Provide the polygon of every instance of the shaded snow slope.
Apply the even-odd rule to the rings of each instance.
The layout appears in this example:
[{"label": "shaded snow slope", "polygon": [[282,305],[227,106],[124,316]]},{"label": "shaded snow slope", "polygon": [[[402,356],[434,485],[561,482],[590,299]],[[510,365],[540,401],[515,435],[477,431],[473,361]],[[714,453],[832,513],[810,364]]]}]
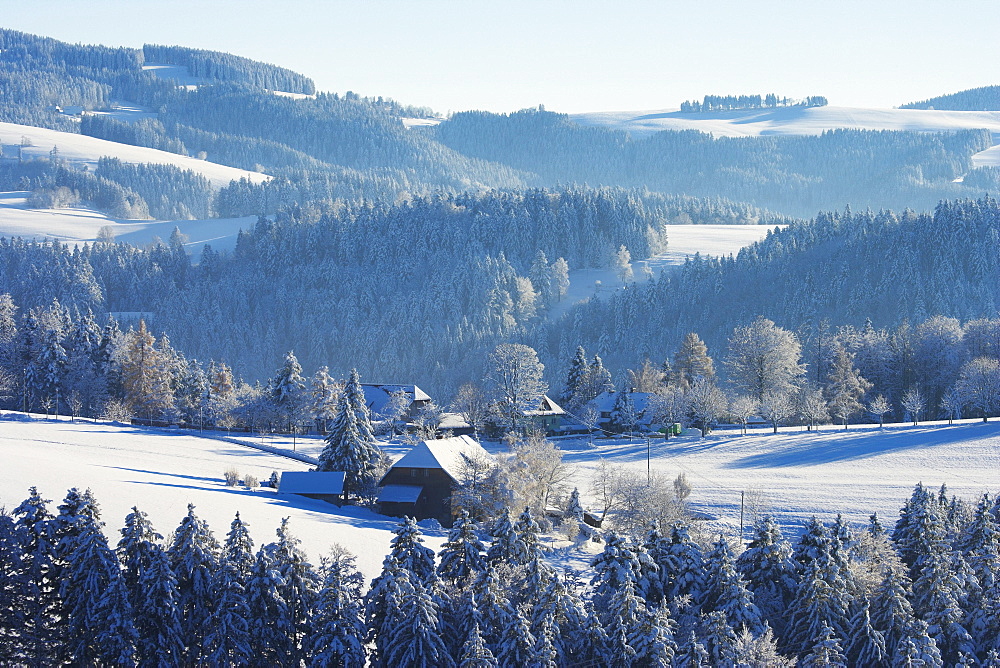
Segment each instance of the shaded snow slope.
[{"label": "shaded snow slope", "polygon": [[173,165],[179,168],[193,171],[204,176],[217,188],[228,185],[230,181],[245,178],[257,184],[269,178],[264,174],[231,167],[155,149],[133,146],[82,135],[41,128],[10,123],[0,123],[0,143],[7,145],[20,145],[24,137],[32,144],[23,148],[24,158],[49,157],[52,147],[58,147],[58,155],[66,161],[95,170],[100,157],[117,157],[123,162],[132,164],[147,163]]},{"label": "shaded snow slope", "polygon": [[[249,523],[256,545],[272,541],[283,517],[291,517],[291,528],[315,565],[334,543],[342,544],[358,556],[359,567],[368,579],[378,574],[397,520],[354,507],[340,509],[321,501],[277,494],[265,487],[253,493],[242,487],[225,487],[222,473],[232,466],[265,482],[273,471],[306,471],[307,464],[249,448],[205,438],[186,431],[151,431],[113,423],[70,422],[64,417],[60,421],[37,419],[26,421],[20,413],[0,417],[0,505],[12,511],[28,494],[28,486],[36,485],[54,512],[70,487],[91,488],[100,504],[107,537],[116,542],[125,517],[134,504],[147,513],[157,531],[165,536],[175,529],[187,511],[187,503],[195,503],[197,515],[206,520],[221,541],[237,511]],[[442,537],[428,537],[427,544],[437,550]]]}]

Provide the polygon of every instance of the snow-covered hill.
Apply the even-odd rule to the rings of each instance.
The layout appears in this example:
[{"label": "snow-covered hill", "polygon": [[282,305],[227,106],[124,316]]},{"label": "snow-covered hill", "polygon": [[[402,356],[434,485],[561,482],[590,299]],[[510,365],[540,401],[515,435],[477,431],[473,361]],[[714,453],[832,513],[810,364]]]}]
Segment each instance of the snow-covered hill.
[{"label": "snow-covered hill", "polygon": [[189,239],[185,245],[191,255],[197,258],[205,244],[210,244],[214,250],[233,250],[241,229],[251,229],[257,220],[254,216],[235,218],[166,221],[114,219],[98,211],[82,207],[58,209],[29,209],[26,204],[28,192],[0,192],[0,237],[15,237],[40,239],[55,239],[68,243],[93,242],[102,227],[110,227],[117,241],[141,247],[152,242],[155,237],[166,242],[176,226]]},{"label": "snow-covered hill", "polygon": [[24,158],[39,157],[49,157],[53,147],[58,147],[59,157],[73,164],[95,169],[100,158],[105,156],[118,158],[123,162],[132,164],[147,163],[173,165],[179,168],[193,171],[204,176],[217,188],[227,185],[230,181],[245,178],[257,184],[269,178],[264,174],[231,167],[155,149],[133,146],[82,135],[41,128],[10,123],[0,123],[0,142],[4,145],[21,145],[24,139],[31,145],[22,148]]},{"label": "snow-covered hill", "polygon": [[816,135],[830,129],[849,128],[872,130],[903,130],[928,132],[986,128],[995,135],[1000,134],[1000,112],[859,108],[824,106],[820,107],[795,107],[698,113],[682,113],[675,109],[646,111],[600,112],[571,114],[570,118],[578,124],[625,130],[639,135],[665,130],[697,130],[718,136],[801,135]]},{"label": "snow-covered hill", "polygon": [[[165,535],[176,527],[190,502],[221,536],[237,510],[250,524],[257,543],[270,541],[282,517],[291,516],[293,529],[314,561],[336,541],[359,556],[359,565],[368,578],[377,574],[397,520],[357,508],[338,508],[323,502],[278,496],[265,488],[254,492],[225,486],[222,473],[231,467],[266,480],[272,470],[304,471],[307,464],[250,448],[200,436],[197,432],[148,430],[118,424],[32,418],[10,412],[0,417],[0,506],[11,510],[26,496],[28,487],[35,484],[46,497],[59,502],[69,487],[91,488],[102,505],[107,534],[113,538],[133,504],[148,513],[155,527]],[[746,436],[718,434],[707,438],[687,437],[653,442],[649,450],[652,472],[672,478],[684,471],[695,489],[690,498],[694,509],[714,518],[710,527],[737,537],[742,490],[759,507],[765,502],[790,533],[813,514],[828,522],[839,511],[852,523],[863,525],[874,511],[890,526],[917,480],[936,488],[940,483],[969,500],[1000,487],[1000,423],[969,422],[952,426],[942,425],[834,428],[809,433],[796,428],[773,435],[766,430]],[[577,467],[573,480],[588,501],[590,482],[601,458],[632,472],[638,482],[646,480],[646,440],[602,439],[592,448],[585,438],[559,441],[566,461]],[[322,444],[318,439],[297,439],[298,453],[317,454]],[[437,550],[444,536],[441,531],[427,530],[427,544]],[[290,440],[268,439],[267,446],[292,450]],[[485,444],[499,453],[501,444]]]}]

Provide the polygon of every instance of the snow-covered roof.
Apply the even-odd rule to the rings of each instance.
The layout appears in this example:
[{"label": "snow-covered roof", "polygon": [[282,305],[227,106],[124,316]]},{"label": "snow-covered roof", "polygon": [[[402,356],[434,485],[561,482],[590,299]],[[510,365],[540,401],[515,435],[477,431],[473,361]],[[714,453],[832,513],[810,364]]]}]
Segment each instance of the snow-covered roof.
[{"label": "snow-covered roof", "polygon": [[538,407],[532,410],[527,410],[522,413],[527,417],[536,416],[564,415],[565,411],[547,395],[543,395],[539,400]]},{"label": "snow-covered roof", "polygon": [[381,413],[391,398],[391,394],[402,391],[408,394],[411,398],[411,403],[431,401],[431,397],[418,387],[414,385],[384,384],[361,384],[365,399],[365,403],[373,414]]},{"label": "snow-covered roof", "polygon": [[443,432],[445,431],[461,429],[470,429],[471,426],[460,414],[451,412],[445,412],[441,414],[441,420],[438,426],[438,429]]},{"label": "snow-covered roof", "polygon": [[492,457],[478,442],[468,435],[454,437],[421,441],[394,464],[393,468],[399,467],[425,469],[440,469],[445,471],[451,478],[457,482],[461,475],[463,465],[469,461],[487,459]]},{"label": "snow-covered roof", "polygon": [[341,495],[343,491],[345,472],[299,472],[283,472],[279,480],[278,493],[306,494],[330,494]]},{"label": "snow-covered roof", "polygon": [[[631,396],[636,412],[645,412],[639,422],[642,424],[649,424],[651,419],[651,412],[647,410],[651,398],[654,394],[643,392],[632,392]],[[603,392],[592,400],[600,413],[610,413],[612,412],[619,393],[615,392]]]},{"label": "snow-covered roof", "polygon": [[416,503],[423,489],[421,486],[392,484],[384,486],[380,490],[378,498],[378,502]]}]

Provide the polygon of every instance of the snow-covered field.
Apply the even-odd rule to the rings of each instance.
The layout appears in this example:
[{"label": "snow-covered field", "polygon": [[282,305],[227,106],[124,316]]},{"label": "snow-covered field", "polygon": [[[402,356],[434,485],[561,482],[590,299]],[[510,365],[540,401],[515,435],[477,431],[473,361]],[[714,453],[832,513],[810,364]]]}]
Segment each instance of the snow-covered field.
[{"label": "snow-covered field", "polygon": [[[241,487],[226,487],[222,473],[232,466],[263,481],[274,471],[305,471],[309,465],[287,458],[183,432],[144,430],[120,424],[60,421],[39,419],[27,420],[20,414],[0,415],[0,505],[11,511],[27,496],[29,486],[37,486],[44,497],[53,500],[53,513],[69,487],[91,488],[101,505],[106,534],[114,540],[133,504],[147,513],[158,532],[167,536],[187,513],[187,503],[195,503],[197,515],[208,521],[218,538],[224,537],[237,510],[249,524],[256,544],[272,541],[282,518],[291,516],[291,527],[315,564],[333,543],[340,543],[358,555],[359,566],[369,578],[378,574],[396,521],[359,508],[338,509],[328,503],[287,495],[278,496],[265,487],[253,493]],[[442,538],[428,535],[428,545],[437,549]]]},{"label": "snow-covered field", "polygon": [[155,149],[133,146],[82,135],[11,123],[0,123],[0,143],[7,145],[20,145],[24,137],[32,144],[23,148],[24,158],[49,157],[52,147],[58,147],[58,155],[68,162],[95,170],[100,157],[115,157],[126,163],[148,163],[173,165],[184,170],[191,170],[204,176],[217,188],[228,185],[230,181],[245,178],[257,184],[269,178],[266,174],[231,167]]},{"label": "snow-covered field", "polygon": [[[141,429],[120,424],[60,421],[9,413],[0,416],[0,505],[12,510],[27,494],[28,487],[35,484],[46,497],[58,502],[70,486],[91,487],[101,504],[108,535],[114,537],[133,504],[148,513],[158,531],[166,535],[176,527],[190,502],[221,537],[237,510],[250,524],[257,543],[270,541],[282,517],[291,516],[293,529],[314,562],[336,541],[354,551],[367,578],[377,574],[397,521],[362,509],[336,507],[317,500],[279,497],[265,487],[255,492],[225,486],[222,473],[231,466],[265,481],[273,470],[305,470],[307,464],[246,447],[199,436],[196,432]],[[936,488],[945,482],[950,491],[973,501],[983,491],[1000,492],[1000,422],[967,422],[959,424],[893,425],[885,428],[853,426],[848,431],[829,426],[813,433],[787,427],[775,436],[764,430],[744,436],[719,432],[706,438],[687,437],[653,441],[649,450],[652,472],[672,478],[683,471],[694,488],[690,498],[694,509],[712,517],[710,528],[737,537],[741,494],[765,502],[790,534],[813,514],[828,522],[840,511],[853,523],[864,526],[870,514],[877,511],[889,527],[917,481]],[[565,458],[576,470],[573,481],[587,500],[590,481],[601,457],[632,472],[638,482],[646,480],[646,440],[600,439],[592,448],[585,437],[559,440]],[[317,455],[322,441],[298,438],[296,452]],[[293,449],[289,439],[244,438],[277,449]],[[442,531],[425,530],[428,545],[437,549],[444,538]],[[503,448],[496,443],[484,444],[495,453]],[[397,457],[404,451],[397,445],[389,451]]]},{"label": "snow-covered field", "polygon": [[682,130],[693,129],[719,136],[754,136],[775,134],[792,135],[816,135],[830,129],[849,128],[872,130],[903,130],[928,132],[986,128],[995,135],[1000,134],[1000,111],[958,111],[864,108],[826,106],[822,107],[788,107],[773,109],[744,110],[698,113],[682,113],[676,109],[645,111],[601,112],[570,114],[571,119],[582,125],[607,127],[624,130],[640,135],[665,130]]},{"label": "snow-covered field", "polygon": [[254,216],[235,218],[197,220],[151,221],[113,219],[98,211],[81,207],[61,209],[30,209],[26,207],[27,192],[0,193],[0,237],[16,237],[41,239],[50,238],[69,243],[81,243],[95,240],[101,227],[108,226],[114,233],[117,241],[141,247],[153,241],[155,236],[166,242],[176,226],[189,238],[185,248],[197,259],[204,244],[210,244],[214,250],[233,250],[240,229],[251,229],[257,220]]}]

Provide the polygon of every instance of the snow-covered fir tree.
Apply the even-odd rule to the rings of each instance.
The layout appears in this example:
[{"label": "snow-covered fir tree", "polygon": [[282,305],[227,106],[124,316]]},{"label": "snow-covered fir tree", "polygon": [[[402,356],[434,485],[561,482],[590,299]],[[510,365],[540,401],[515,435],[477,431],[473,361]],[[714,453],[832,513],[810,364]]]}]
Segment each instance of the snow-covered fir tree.
[{"label": "snow-covered fir tree", "polygon": [[336,545],[329,556],[322,563],[323,584],[317,598],[315,615],[312,621],[312,632],[307,639],[306,648],[309,665],[327,668],[363,668],[366,662],[365,631],[362,604],[363,577],[356,571],[354,555]]},{"label": "snow-covered fir tree", "polygon": [[439,563],[437,569],[438,575],[445,580],[461,585],[465,584],[470,578],[474,577],[485,568],[485,547],[478,537],[476,524],[463,508],[459,513],[449,533],[448,540],[444,544],[438,556]]},{"label": "snow-covered fir tree", "polygon": [[171,567],[177,579],[177,605],[181,618],[185,648],[185,661],[196,662],[203,660],[205,654],[204,639],[211,629],[211,612],[215,605],[215,594],[212,585],[218,566],[220,547],[207,523],[195,514],[193,504],[188,504],[188,512],[174,533],[173,541],[168,551]]}]

